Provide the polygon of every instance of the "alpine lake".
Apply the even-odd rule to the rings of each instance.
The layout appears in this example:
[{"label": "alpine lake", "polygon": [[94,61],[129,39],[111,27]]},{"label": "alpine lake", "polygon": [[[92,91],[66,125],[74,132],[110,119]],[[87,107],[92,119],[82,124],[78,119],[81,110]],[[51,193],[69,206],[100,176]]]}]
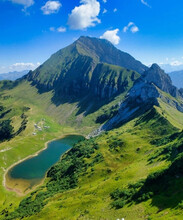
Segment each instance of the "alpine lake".
[{"label": "alpine lake", "polygon": [[46,148],[38,153],[38,154],[22,161],[18,163],[9,169],[5,176],[5,184],[7,189],[11,191],[14,191],[19,194],[25,194],[27,193],[43,182],[47,172],[56,162],[58,162],[63,154],[73,147],[73,145],[80,141],[84,139],[84,137],[79,135],[68,135],[64,137],[63,138],[51,141],[48,143]]}]

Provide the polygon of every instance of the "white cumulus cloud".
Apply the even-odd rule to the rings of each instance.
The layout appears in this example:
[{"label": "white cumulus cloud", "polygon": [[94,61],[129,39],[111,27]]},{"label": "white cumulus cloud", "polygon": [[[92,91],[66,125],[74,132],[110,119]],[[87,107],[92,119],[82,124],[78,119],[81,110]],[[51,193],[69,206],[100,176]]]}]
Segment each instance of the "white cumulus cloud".
[{"label": "white cumulus cloud", "polygon": [[14,67],[25,67],[29,66],[33,67],[35,65],[32,63],[25,63],[21,62],[23,63],[16,63],[11,66]]},{"label": "white cumulus cloud", "polygon": [[41,9],[43,12],[43,14],[47,15],[55,13],[57,13],[62,6],[62,4],[58,1],[47,1],[45,5],[41,7]]},{"label": "white cumulus cloud", "polygon": [[66,28],[61,26],[61,27],[56,28],[54,27],[50,27],[49,30],[53,32],[66,32]]},{"label": "white cumulus cloud", "polygon": [[8,0],[15,4],[18,4],[23,6],[25,7],[21,10],[24,12],[28,11],[27,10],[27,8],[28,8],[34,4],[35,3],[34,0]]},{"label": "white cumulus cloud", "polygon": [[40,67],[40,63],[38,62],[34,64],[35,63],[31,63],[19,62],[20,63],[15,63],[9,66],[8,69],[11,71],[16,71],[29,70],[33,70],[37,68],[39,65]]},{"label": "white cumulus cloud", "polygon": [[123,28],[123,32],[125,32],[125,33],[129,30],[133,33],[135,33],[139,31],[139,29],[135,24],[134,22],[129,22],[128,25]]},{"label": "white cumulus cloud", "polygon": [[146,6],[151,8],[151,7],[145,0],[141,0],[141,3],[145,5]]},{"label": "white cumulus cloud", "polygon": [[68,23],[71,29],[80,30],[86,29],[86,28],[95,26],[98,23],[100,23],[100,21],[98,18],[98,16],[100,12],[100,3],[96,0],[80,0],[80,6],[77,6],[74,8],[69,16]]},{"label": "white cumulus cloud", "polygon": [[170,65],[173,66],[179,66],[183,64],[183,63],[177,60],[175,60],[171,62]]},{"label": "white cumulus cloud", "polygon": [[134,33],[138,32],[139,30],[140,29],[136,26],[132,26],[131,28],[131,32]]},{"label": "white cumulus cloud", "polygon": [[60,27],[56,29],[58,30],[56,31],[61,32],[66,32],[66,28],[64,27]]},{"label": "white cumulus cloud", "polygon": [[34,4],[34,0],[11,0],[12,2],[17,4],[24,5],[24,6],[28,7]]},{"label": "white cumulus cloud", "polygon": [[113,30],[109,30],[105,32],[102,36],[99,37],[102,39],[106,39],[115,45],[119,44],[120,38],[117,34],[118,34],[119,30],[120,29],[117,29]]},{"label": "white cumulus cloud", "polygon": [[11,65],[7,66],[0,66],[0,74],[3,73],[5,73],[15,71],[31,70],[33,70],[37,68],[37,67],[41,65],[40,64],[39,62],[35,63],[27,62],[28,63],[24,62],[18,62]]}]

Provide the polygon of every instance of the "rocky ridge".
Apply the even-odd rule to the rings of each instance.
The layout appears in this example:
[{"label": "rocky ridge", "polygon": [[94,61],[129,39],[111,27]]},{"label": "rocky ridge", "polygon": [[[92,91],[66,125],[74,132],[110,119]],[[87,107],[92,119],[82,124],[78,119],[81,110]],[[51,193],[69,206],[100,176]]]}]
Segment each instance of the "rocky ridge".
[{"label": "rocky ridge", "polygon": [[168,104],[176,109],[181,112],[183,112],[183,97],[181,91],[176,88],[176,87],[172,85],[172,82],[170,78],[157,64],[153,64],[149,70],[145,71],[139,79],[137,79],[134,85],[130,90],[125,99],[121,104],[119,108],[118,114],[111,119],[103,125],[101,127],[99,130],[100,132],[103,130],[109,130],[128,121],[129,120],[134,118],[142,114],[147,111],[155,105],[158,106],[159,104],[158,99],[160,99],[164,102]]}]

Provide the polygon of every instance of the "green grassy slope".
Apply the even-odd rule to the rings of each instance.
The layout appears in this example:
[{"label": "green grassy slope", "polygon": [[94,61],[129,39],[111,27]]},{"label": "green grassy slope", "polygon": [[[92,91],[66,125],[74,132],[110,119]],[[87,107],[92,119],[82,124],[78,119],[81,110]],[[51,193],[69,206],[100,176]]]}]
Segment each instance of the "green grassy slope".
[{"label": "green grassy slope", "polygon": [[87,140],[78,144],[68,153],[64,156],[62,160],[50,169],[46,183],[21,202],[19,208],[15,205],[10,206],[3,210],[2,216],[7,216],[3,219],[14,219],[23,217],[26,219],[43,219],[47,218],[54,219],[115,219],[120,218],[131,219],[182,219],[182,201],[183,197],[182,184],[182,177],[183,173],[182,166],[183,157],[182,154],[183,150],[182,146],[183,134],[176,128],[160,113],[162,109],[155,107],[140,117],[117,129],[105,133],[98,137]]},{"label": "green grassy slope", "polygon": [[[48,102],[49,98],[43,96],[41,97],[34,88],[28,85],[20,85],[12,90],[6,90],[7,86],[2,82],[0,86],[2,88],[3,86],[3,91],[0,92],[0,104],[1,108],[0,115],[0,123],[9,120],[11,125],[13,129],[11,136],[6,140],[1,140],[0,144],[0,206],[1,208],[12,201],[16,204],[21,198],[14,193],[6,190],[3,185],[3,180],[6,169],[10,167],[13,164],[28,156],[34,154],[40,150],[44,148],[46,142],[53,139],[69,133],[78,133],[75,129],[68,126],[63,126],[56,122],[56,120],[48,115],[42,107]],[[50,126],[50,129],[44,129],[39,132],[35,129],[34,125],[35,123],[39,124],[42,128],[45,125]],[[8,88],[11,88],[12,86],[10,82],[8,82]],[[32,134],[36,131],[36,135]]]},{"label": "green grassy slope", "polygon": [[182,98],[175,98],[168,94],[160,90],[159,91],[162,95],[162,97],[158,99],[159,105],[160,105],[162,110],[161,114],[162,114],[169,120],[171,124],[178,128],[182,129],[183,121],[182,113],[176,109],[176,103],[183,105],[183,101]]},{"label": "green grassy slope", "polygon": [[[99,126],[101,122],[100,116],[106,116],[101,120],[103,122],[112,116],[111,112],[115,113],[118,108],[118,102],[123,99],[128,90],[108,102],[91,100],[91,106],[88,106],[87,100],[82,100],[83,107],[85,111],[83,111],[78,101],[72,102],[68,102],[57,105],[52,102],[52,99],[54,95],[52,91],[40,94],[36,88],[26,81],[16,82],[16,85],[9,81],[4,81],[0,83],[0,123],[4,121],[10,120],[10,125],[13,127],[12,136],[8,139],[0,143],[0,207],[3,208],[10,204],[13,198],[14,204],[17,204],[22,198],[18,196],[13,192],[10,192],[5,189],[3,185],[3,177],[7,169],[13,164],[35,153],[44,148],[46,142],[53,139],[69,133],[76,133],[84,135],[87,135]],[[45,125],[50,127],[50,129],[44,129],[40,132],[37,131],[34,126],[35,123],[41,126]],[[87,114],[85,107],[88,108]],[[32,134],[36,132],[36,136]]]},{"label": "green grassy slope", "polygon": [[[98,87],[102,87],[102,85],[109,85],[114,87],[119,94],[132,87],[134,83],[135,80],[139,78],[140,75],[137,72],[130,70],[124,68],[119,66],[111,65],[105,63],[101,63],[99,64],[98,64],[93,73],[93,75],[91,83],[92,90],[95,91],[95,88]],[[108,95],[109,91],[104,91],[105,95]]]}]

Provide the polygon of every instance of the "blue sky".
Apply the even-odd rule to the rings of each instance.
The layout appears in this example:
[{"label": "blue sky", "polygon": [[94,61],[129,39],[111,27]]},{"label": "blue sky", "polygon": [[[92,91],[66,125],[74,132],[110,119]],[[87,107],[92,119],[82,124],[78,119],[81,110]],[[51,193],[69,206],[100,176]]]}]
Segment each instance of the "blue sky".
[{"label": "blue sky", "polygon": [[105,38],[111,41],[120,49],[129,53],[147,65],[154,62],[159,63],[169,64],[175,68],[183,64],[183,1],[179,0],[85,0],[60,0],[56,1],[32,0],[0,0],[0,73],[16,70],[20,70],[34,68],[45,61],[53,53],[71,43],[82,35]]}]

